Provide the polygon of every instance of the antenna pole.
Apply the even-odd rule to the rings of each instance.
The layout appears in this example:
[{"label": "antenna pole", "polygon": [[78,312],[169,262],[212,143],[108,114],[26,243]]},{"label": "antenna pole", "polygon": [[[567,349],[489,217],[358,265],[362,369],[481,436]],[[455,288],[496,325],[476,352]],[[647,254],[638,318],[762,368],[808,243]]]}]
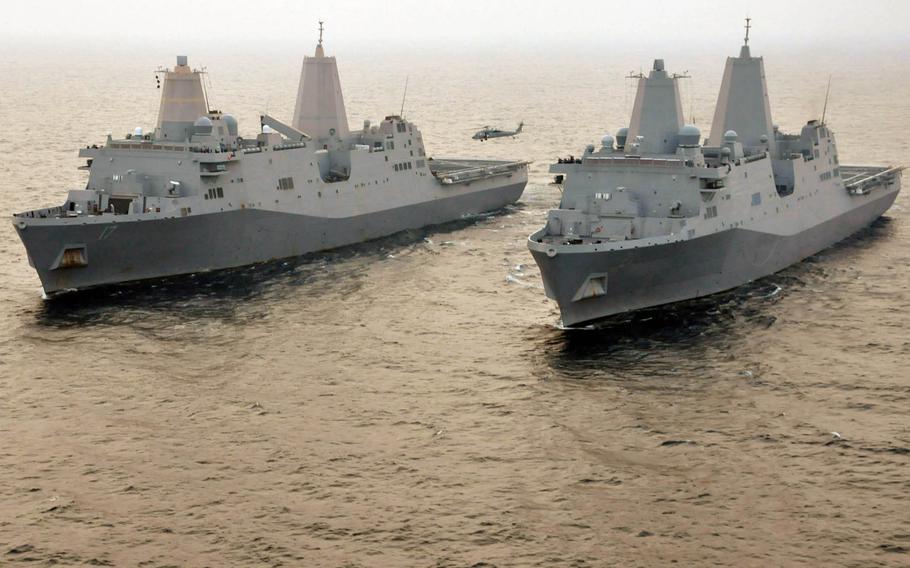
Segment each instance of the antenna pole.
[{"label": "antenna pole", "polygon": [[406,97],[409,78],[409,76],[406,77],[406,82],[405,84],[403,97],[400,111],[399,116],[403,117],[403,110],[405,105],[405,101]]},{"label": "antenna pole", "polygon": [[319,38],[318,45],[322,47],[323,41],[323,33],[324,29],[323,25],[324,23],[323,21],[319,21]]},{"label": "antenna pole", "polygon": [[206,87],[206,83],[207,79],[205,69],[204,67],[200,70],[193,70],[200,75],[200,83],[203,91],[203,95],[207,112],[211,112],[212,110],[209,99],[208,90]]},{"label": "antenna pole", "polygon": [[748,46],[749,36],[749,32],[751,27],[750,23],[751,19],[750,17],[746,17],[746,21],[745,30],[746,31],[744,41],[744,45]]},{"label": "antenna pole", "polygon": [[830,92],[831,80],[831,76],[830,74],[827,86],[825,99],[821,121],[824,126],[825,123],[825,119],[828,100]]}]

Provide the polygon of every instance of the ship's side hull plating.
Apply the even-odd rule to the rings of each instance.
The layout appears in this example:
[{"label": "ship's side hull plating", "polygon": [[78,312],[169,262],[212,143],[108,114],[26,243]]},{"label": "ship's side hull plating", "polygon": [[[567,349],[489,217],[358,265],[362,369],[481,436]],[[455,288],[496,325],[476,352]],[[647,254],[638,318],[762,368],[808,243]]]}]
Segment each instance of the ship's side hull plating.
[{"label": "ship's side hull plating", "polygon": [[[252,208],[155,220],[129,220],[114,222],[74,222],[70,219],[50,219],[18,225],[17,229],[47,294],[108,284],[241,266],[269,260],[296,256],[362,242],[402,231],[451,221],[467,215],[496,210],[516,201],[523,191],[526,181],[351,217],[329,218]],[[61,256],[68,247],[80,249],[86,266],[64,268],[60,266]]]},{"label": "ship's side hull plating", "polygon": [[[563,325],[576,326],[619,313],[696,298],[731,289],[753,280],[775,273],[824,249],[867,226],[884,213],[895,201],[897,190],[883,193],[860,206],[794,235],[780,235],[743,228],[731,229],[696,238],[660,245],[598,252],[561,247],[556,256],[549,256],[545,248],[531,240],[531,252],[540,268],[547,294],[559,303]],[[605,288],[605,294],[581,299],[578,292],[592,277],[601,278]]]}]

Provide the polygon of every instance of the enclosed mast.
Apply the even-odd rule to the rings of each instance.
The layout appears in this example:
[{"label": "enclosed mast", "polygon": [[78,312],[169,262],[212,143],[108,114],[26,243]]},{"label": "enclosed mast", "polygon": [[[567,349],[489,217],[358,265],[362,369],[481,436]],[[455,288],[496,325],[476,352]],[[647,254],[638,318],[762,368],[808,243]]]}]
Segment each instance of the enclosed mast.
[{"label": "enclosed mast", "polygon": [[314,139],[334,139],[348,137],[349,129],[335,56],[325,57],[322,34],[324,30],[320,21],[320,34],[314,57],[305,57],[303,63],[292,125],[296,129],[306,133]]},{"label": "enclosed mast", "polygon": [[763,61],[762,57],[752,57],[748,43],[751,19],[747,18],[744,42],[738,57],[729,57],[727,60],[710,133],[710,144],[715,145],[722,145],[725,133],[731,130],[736,132],[739,140],[745,149],[761,147],[765,147],[773,153],[775,142]]},{"label": "enclosed mast", "polygon": [[162,70],[164,76],[158,117],[156,138],[183,142],[189,139],[194,132],[194,122],[200,117],[207,115],[209,111],[207,99],[202,80],[202,70],[192,69],[188,66],[187,56],[177,56],[177,64],[172,71],[167,69]]},{"label": "enclosed mast", "polygon": [[631,121],[625,146],[626,152],[632,154],[672,154],[676,152],[678,132],[683,125],[683,116],[679,92],[677,75],[670,76],[665,70],[663,59],[656,59],[653,68],[647,77],[640,75]]}]

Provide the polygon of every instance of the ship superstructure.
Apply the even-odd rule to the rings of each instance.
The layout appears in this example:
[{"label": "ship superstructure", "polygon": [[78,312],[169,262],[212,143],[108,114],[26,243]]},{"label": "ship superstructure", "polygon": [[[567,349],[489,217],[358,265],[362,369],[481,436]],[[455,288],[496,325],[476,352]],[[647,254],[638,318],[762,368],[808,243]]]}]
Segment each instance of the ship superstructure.
[{"label": "ship superstructure", "polygon": [[590,144],[580,158],[561,159],[549,169],[564,189],[558,209],[550,210],[545,227],[529,237],[528,246],[540,268],[547,295],[558,303],[563,325],[577,326],[620,313],[713,294],[777,272],[827,247],[871,223],[890,207],[899,192],[901,167],[841,165],[833,132],[823,121],[811,120],[796,134],[783,134],[772,123],[762,58],[751,57],[747,36],[739,56],[728,58],[709,140],[702,146],[700,129],[683,123],[677,77],[666,72],[663,61],[657,59],[649,75],[640,77],[630,126],[602,139],[600,148]]},{"label": "ship superstructure", "polygon": [[178,57],[176,67],[165,70],[157,127],[146,134],[140,127],[120,140],[109,136],[104,144],[81,149],[89,179],[84,189],[70,191],[63,205],[14,214],[13,222],[47,294],[105,284],[233,267],[348,245],[405,230],[454,220],[467,215],[499,209],[519,198],[527,182],[527,161],[433,159],[427,155],[421,133],[414,124],[396,114],[352,131],[348,126],[335,57],[325,57],[321,31],[314,57],[305,58],[292,125],[263,114],[256,135],[241,137],[235,117],[209,108],[200,71],[191,68],[185,56]]}]

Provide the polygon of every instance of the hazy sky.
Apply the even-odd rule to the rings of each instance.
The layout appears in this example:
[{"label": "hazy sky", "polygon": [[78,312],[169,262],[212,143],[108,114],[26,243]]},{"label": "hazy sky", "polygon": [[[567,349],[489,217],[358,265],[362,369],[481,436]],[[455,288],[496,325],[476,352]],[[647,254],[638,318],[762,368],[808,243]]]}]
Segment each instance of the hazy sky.
[{"label": "hazy sky", "polygon": [[754,18],[753,38],[764,46],[835,46],[844,49],[889,46],[910,47],[910,0],[818,0],[626,1],[601,0],[574,2],[518,0],[321,0],[117,0],[3,1],[0,6],[0,44],[26,47],[32,45],[51,46],[76,40],[89,48],[162,42],[173,49],[219,44],[232,51],[247,45],[251,51],[277,49],[313,40],[317,19],[326,20],[328,42],[347,48],[396,49],[409,46],[423,46],[446,50],[473,49],[494,45],[521,48],[570,49],[575,46],[600,47],[604,50],[669,46],[674,48],[725,45],[742,37],[742,19],[748,14]]}]

